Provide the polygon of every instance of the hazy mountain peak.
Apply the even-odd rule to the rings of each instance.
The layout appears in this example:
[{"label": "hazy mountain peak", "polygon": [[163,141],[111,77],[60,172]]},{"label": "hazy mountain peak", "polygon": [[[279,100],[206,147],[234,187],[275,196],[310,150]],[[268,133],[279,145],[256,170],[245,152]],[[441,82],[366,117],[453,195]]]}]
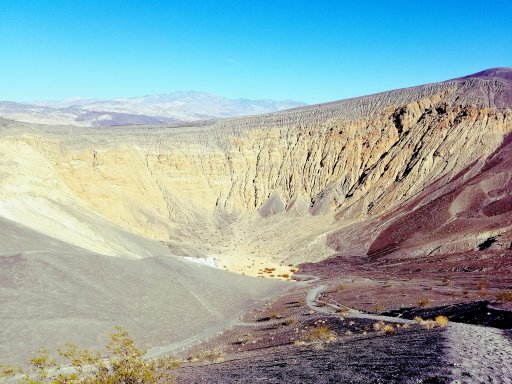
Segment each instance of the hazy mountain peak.
[{"label": "hazy mountain peak", "polygon": [[198,120],[224,118],[262,114],[303,106],[305,103],[292,100],[272,100],[268,99],[256,100],[241,98],[233,99],[205,92],[191,91],[179,91],[171,93],[153,94],[136,97],[123,97],[106,100],[78,97],[59,100],[40,100],[29,103],[22,103],[0,102],[0,115],[15,120],[48,124],[67,124],[83,126],[130,125],[141,124],[161,125]]}]

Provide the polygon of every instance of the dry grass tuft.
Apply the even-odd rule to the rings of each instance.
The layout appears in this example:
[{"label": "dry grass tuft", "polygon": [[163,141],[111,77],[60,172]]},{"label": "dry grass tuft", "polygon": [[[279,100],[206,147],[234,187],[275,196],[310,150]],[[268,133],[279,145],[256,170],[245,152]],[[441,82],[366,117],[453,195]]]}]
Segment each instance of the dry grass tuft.
[{"label": "dry grass tuft", "polygon": [[430,299],[429,299],[425,297],[418,299],[416,302],[419,307],[426,307],[430,305],[431,303]]},{"label": "dry grass tuft", "polygon": [[496,299],[501,302],[512,302],[512,291],[501,291],[496,294]]},{"label": "dry grass tuft", "polygon": [[245,345],[246,344],[254,344],[257,342],[257,338],[252,334],[250,332],[239,337],[235,340],[233,344]]},{"label": "dry grass tuft", "polygon": [[188,358],[187,360],[191,362],[214,362],[218,363],[226,361],[225,360],[225,354],[223,351],[219,350],[209,350],[205,351],[202,351]]},{"label": "dry grass tuft", "polygon": [[485,288],[485,291],[488,287],[487,283],[485,281],[481,281],[480,283],[479,281],[478,288],[480,290],[484,290]]},{"label": "dry grass tuft", "polygon": [[388,334],[392,334],[396,332],[396,329],[390,324],[386,324],[384,321],[380,320],[379,321],[373,324],[373,329],[374,331],[383,333]]},{"label": "dry grass tuft", "polygon": [[373,324],[373,330],[377,332],[381,331],[385,325],[385,323],[381,320],[379,320],[379,321]]},{"label": "dry grass tuft", "polygon": [[156,384],[160,382],[175,383],[174,378],[168,371],[177,367],[180,363],[172,357],[167,357],[156,360],[148,360],[144,359],[145,352],[139,349],[129,335],[127,331],[120,327],[116,327],[116,331],[111,336],[111,340],[107,347],[109,355],[106,359],[100,352],[82,349],[75,345],[68,343],[64,348],[57,350],[58,357],[51,357],[47,351],[41,351],[30,360],[30,366],[25,369],[13,367],[1,367],[0,376],[9,381],[14,381],[17,374],[23,377],[16,381],[21,384],[75,384],[79,383],[88,384],[123,383],[150,384]]},{"label": "dry grass tuft", "polygon": [[432,329],[438,327],[444,327],[448,324],[448,320],[449,321],[447,317],[442,315],[440,315],[435,318],[435,320],[429,319],[424,320],[420,317],[416,316],[414,320],[421,326],[426,329]]},{"label": "dry grass tuft", "polygon": [[282,324],[286,326],[296,324],[298,323],[298,320],[296,316],[292,316],[285,319]]},{"label": "dry grass tuft", "polygon": [[342,314],[346,314],[346,313],[350,312],[350,308],[346,306],[341,306],[343,307],[338,308],[338,312]]},{"label": "dry grass tuft", "polygon": [[279,312],[275,311],[272,311],[270,314],[270,318],[273,319],[281,319],[283,316],[280,315]]},{"label": "dry grass tuft", "polygon": [[436,315],[435,322],[441,327],[446,327],[449,321],[448,317],[447,317],[443,315],[438,315],[437,317]]},{"label": "dry grass tuft", "polygon": [[385,309],[385,307],[383,305],[379,304],[375,304],[374,306],[373,304],[372,310],[377,313],[380,313],[384,311]]},{"label": "dry grass tuft", "polygon": [[337,336],[336,334],[329,325],[322,322],[318,322],[314,327],[307,330],[302,340],[309,343],[318,342],[328,342],[336,340]]}]

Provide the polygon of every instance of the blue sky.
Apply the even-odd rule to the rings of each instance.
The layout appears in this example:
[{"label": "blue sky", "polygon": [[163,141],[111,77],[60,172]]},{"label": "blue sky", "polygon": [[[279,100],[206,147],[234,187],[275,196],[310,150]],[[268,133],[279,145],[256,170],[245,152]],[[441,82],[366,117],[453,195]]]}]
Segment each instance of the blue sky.
[{"label": "blue sky", "polygon": [[343,1],[259,0],[219,1],[41,0],[0,0],[0,100],[22,101],[76,97],[109,98],[188,90],[205,91],[229,97],[292,99],[313,103],[328,101],[443,80],[498,66],[512,66],[512,1]]}]

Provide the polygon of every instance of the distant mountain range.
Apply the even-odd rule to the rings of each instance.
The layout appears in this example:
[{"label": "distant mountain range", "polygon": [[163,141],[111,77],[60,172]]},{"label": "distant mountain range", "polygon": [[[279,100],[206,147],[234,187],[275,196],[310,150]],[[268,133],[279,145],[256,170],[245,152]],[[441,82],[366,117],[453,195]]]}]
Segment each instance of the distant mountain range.
[{"label": "distant mountain range", "polygon": [[148,95],[139,97],[121,98],[108,100],[77,98],[72,99],[36,101],[29,103],[22,103],[7,101],[0,101],[0,117],[29,122],[48,124],[68,124],[80,126],[98,126],[139,125],[143,124],[154,125],[177,124],[184,122],[209,119],[213,119],[262,114],[307,105],[302,102],[291,100],[284,100],[278,101],[266,99],[259,100],[243,99],[232,99],[208,93],[189,91],[166,94]]}]

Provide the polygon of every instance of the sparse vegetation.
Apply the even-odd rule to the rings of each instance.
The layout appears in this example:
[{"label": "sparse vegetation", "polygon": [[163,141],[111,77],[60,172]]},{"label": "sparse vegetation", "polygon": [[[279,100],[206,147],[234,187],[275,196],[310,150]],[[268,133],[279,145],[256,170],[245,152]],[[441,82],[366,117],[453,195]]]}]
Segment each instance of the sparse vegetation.
[{"label": "sparse vegetation", "polygon": [[388,324],[381,320],[380,320],[373,324],[373,329],[376,333],[377,332],[388,334],[392,334],[396,331],[392,324]]},{"label": "sparse vegetation", "polygon": [[416,302],[419,307],[426,307],[430,305],[431,303],[430,299],[429,299],[425,297],[418,299]]},{"label": "sparse vegetation", "polygon": [[449,321],[448,317],[447,317],[443,315],[438,315],[437,317],[436,315],[435,322],[441,327],[446,327]]},{"label": "sparse vegetation", "polygon": [[280,313],[276,311],[273,311],[271,312],[269,317],[272,319],[280,319],[284,317],[280,314]]},{"label": "sparse vegetation", "polygon": [[298,320],[296,316],[291,316],[284,320],[282,324],[287,326],[290,325],[298,323]]},{"label": "sparse vegetation", "polygon": [[303,337],[302,336],[302,341],[307,343],[324,342],[328,342],[336,340],[337,336],[335,332],[332,330],[331,326],[324,321],[320,320],[314,323],[316,324],[311,328],[307,329]]},{"label": "sparse vegetation", "polygon": [[225,360],[225,354],[223,351],[219,350],[209,350],[205,351],[202,351],[195,354],[187,359],[190,362],[213,362],[217,363],[224,362]]},{"label": "sparse vegetation", "polygon": [[418,316],[413,319],[418,323],[418,324],[424,328],[429,329],[430,329],[434,328],[437,324],[435,321],[431,320],[425,320]]},{"label": "sparse vegetation", "polygon": [[379,304],[375,304],[374,306],[373,304],[372,310],[375,312],[379,313],[384,311],[385,309],[385,307],[383,305]]},{"label": "sparse vegetation", "polygon": [[479,289],[478,296],[483,297],[487,297],[489,293],[488,290],[488,286],[486,282],[485,281],[481,281],[478,285],[478,291]]},{"label": "sparse vegetation", "polygon": [[447,317],[443,315],[438,315],[434,320],[430,319],[422,319],[422,318],[418,316],[413,319],[421,326],[427,329],[432,329],[436,327],[446,327],[449,321]]},{"label": "sparse vegetation", "polygon": [[483,281],[481,281],[480,283],[479,281],[478,288],[480,290],[486,290],[488,287],[487,283]]},{"label": "sparse vegetation", "polygon": [[130,337],[127,331],[120,327],[116,327],[116,331],[111,336],[111,341],[106,347],[109,353],[109,357],[104,357],[98,352],[80,348],[73,344],[67,344],[64,349],[57,350],[58,357],[54,358],[49,355],[48,351],[42,350],[36,355],[31,358],[29,367],[25,369],[14,367],[3,367],[1,372],[3,377],[9,377],[21,384],[42,384],[46,383],[59,384],[73,384],[77,383],[88,384],[154,384],[161,380],[167,383],[173,382],[173,377],[169,374],[169,370],[177,367],[177,361],[169,357],[156,360],[144,360],[144,352],[138,348]]},{"label": "sparse vegetation", "polygon": [[496,294],[496,299],[501,302],[512,302],[512,291],[508,290],[505,290],[501,291]]},{"label": "sparse vegetation", "polygon": [[237,338],[233,344],[239,344],[243,345],[248,344],[255,344],[257,340],[257,339],[253,334],[249,333],[247,333]]},{"label": "sparse vegetation", "polygon": [[346,313],[350,312],[350,308],[346,306],[342,306],[338,308],[338,312],[342,314],[346,314]]}]

